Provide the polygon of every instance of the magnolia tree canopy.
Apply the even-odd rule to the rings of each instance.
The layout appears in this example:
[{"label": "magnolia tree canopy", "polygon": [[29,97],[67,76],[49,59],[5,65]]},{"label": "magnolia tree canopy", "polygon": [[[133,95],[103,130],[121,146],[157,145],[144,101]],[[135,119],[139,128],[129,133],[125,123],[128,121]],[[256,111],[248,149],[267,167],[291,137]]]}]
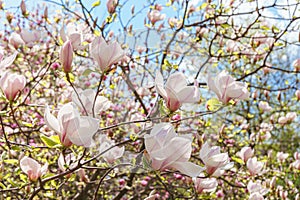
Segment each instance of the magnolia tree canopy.
[{"label": "magnolia tree canopy", "polygon": [[208,0],[110,0],[106,1],[62,0],[50,0],[40,1],[23,0],[19,1],[0,1],[1,16],[0,47],[0,192],[3,199],[152,199],[300,199],[300,130],[299,126],[300,88],[300,2],[296,0],[222,0],[218,1]]}]

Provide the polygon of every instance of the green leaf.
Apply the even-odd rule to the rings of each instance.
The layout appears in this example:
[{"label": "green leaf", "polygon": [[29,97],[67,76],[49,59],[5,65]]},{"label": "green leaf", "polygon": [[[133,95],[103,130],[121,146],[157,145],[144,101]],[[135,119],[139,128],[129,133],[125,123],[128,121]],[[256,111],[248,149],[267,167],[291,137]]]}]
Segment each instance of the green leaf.
[{"label": "green leaf", "polygon": [[243,160],[237,157],[233,156],[232,155],[231,159],[236,162],[243,165],[244,164],[245,164]]},{"label": "green leaf", "polygon": [[3,161],[8,164],[13,164],[14,165],[19,163],[20,162],[16,159],[7,159]]},{"label": "green leaf", "polygon": [[90,69],[86,69],[82,74],[83,76],[87,76],[92,72],[94,71]]},{"label": "green leaf", "polygon": [[100,5],[102,3],[100,2],[102,1],[99,0],[95,1],[92,5],[92,7],[96,7]]},{"label": "green leaf", "polygon": [[209,99],[206,104],[206,108],[210,111],[215,111],[219,109],[222,105],[222,103],[216,98],[211,98],[213,99]]},{"label": "green leaf", "polygon": [[60,146],[60,140],[58,135],[55,135],[48,137],[42,134],[41,133],[40,137],[43,142],[47,147],[52,148]]}]

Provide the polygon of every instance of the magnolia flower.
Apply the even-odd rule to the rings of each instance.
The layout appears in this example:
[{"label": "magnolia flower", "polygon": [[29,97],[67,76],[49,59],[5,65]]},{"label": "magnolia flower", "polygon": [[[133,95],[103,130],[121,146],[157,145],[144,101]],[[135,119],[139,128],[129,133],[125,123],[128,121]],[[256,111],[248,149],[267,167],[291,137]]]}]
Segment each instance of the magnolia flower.
[{"label": "magnolia flower", "polygon": [[15,32],[13,32],[9,37],[9,42],[12,46],[13,45],[14,48],[18,48],[20,44],[21,45],[24,45],[25,43],[19,34]]},{"label": "magnolia flower", "polygon": [[[80,100],[79,100],[77,95],[74,91],[72,95],[72,100],[80,109],[83,113],[85,110],[89,113],[87,114],[92,114],[93,112],[92,108],[93,108],[94,99],[96,94],[96,93],[94,90],[90,89],[82,90],[80,88],[77,92],[79,96]],[[95,110],[97,114],[102,111],[107,111],[105,110],[109,109],[112,104],[111,100],[110,102],[106,97],[101,96],[97,96],[97,98],[95,104]]]},{"label": "magnolia flower", "polygon": [[0,54],[0,70],[4,70],[5,68],[11,66],[14,61],[18,53],[16,50],[12,55],[11,55],[5,58],[4,57],[3,51],[1,49]]},{"label": "magnolia flower", "polygon": [[248,98],[250,94],[249,93],[246,84],[241,82],[236,81],[229,75],[224,71],[220,72],[216,77],[208,76],[208,82],[207,82],[209,89],[216,93],[220,101],[224,103],[228,103],[231,99],[238,99],[243,100]]},{"label": "magnolia flower", "polygon": [[296,112],[290,112],[286,114],[286,117],[290,123],[292,121],[296,118],[297,118],[297,116]]},{"label": "magnolia flower", "polygon": [[[77,25],[72,23],[68,23],[65,28],[63,27],[60,31],[60,35],[63,41],[65,42],[69,40],[71,42],[72,46],[75,50],[82,50],[86,48],[88,46],[81,44],[89,38],[90,34],[88,34],[89,29],[88,28],[85,24],[81,24]],[[66,32],[65,30],[66,29]]]},{"label": "magnolia flower", "polygon": [[261,200],[259,199],[263,200],[264,199],[263,196],[264,195],[267,193],[268,193],[268,189],[264,188],[261,183],[260,181],[252,182],[254,181],[250,180],[247,186],[247,190],[248,190],[250,194],[249,199],[254,200]]},{"label": "magnolia flower", "polygon": [[299,58],[295,60],[294,61],[292,64],[296,71],[300,71],[300,58]]},{"label": "magnolia flower", "polygon": [[109,150],[108,149],[116,144],[110,139],[105,135],[100,135],[99,141],[100,143],[100,147],[99,149],[100,153],[106,151],[106,152],[102,154],[102,156],[106,162],[110,163],[111,164],[116,160],[119,158],[121,158],[123,155],[125,150],[124,146],[122,147],[114,147]]},{"label": "magnolia flower", "polygon": [[58,165],[60,170],[65,171],[66,171],[67,168],[71,169],[75,167],[77,164],[75,156],[71,153],[64,156],[63,154],[60,154],[58,161]]},{"label": "magnolia flower", "polygon": [[37,161],[33,159],[26,156],[24,156],[20,161],[20,167],[22,171],[28,175],[28,177],[31,181],[35,181],[44,174],[46,173],[48,166],[48,164],[45,164],[42,168],[41,166]]},{"label": "magnolia flower", "polygon": [[104,72],[109,69],[110,66],[119,61],[121,61],[124,56],[124,52],[121,47],[117,42],[109,43],[109,44],[101,37],[96,37],[92,42],[90,45],[90,54],[92,58],[96,61],[102,71],[103,72]]},{"label": "magnolia flower", "polygon": [[288,122],[288,118],[286,116],[282,116],[278,118],[278,123],[282,125],[286,124]]},{"label": "magnolia flower", "polygon": [[264,200],[263,194],[262,196],[260,193],[256,192],[255,193],[251,193],[248,200]]},{"label": "magnolia flower", "polygon": [[279,161],[279,162],[283,162],[287,157],[288,159],[289,154],[287,153],[279,152],[278,151],[276,156]]},{"label": "magnolia flower", "polygon": [[45,111],[45,122],[47,126],[57,133],[60,137],[61,143],[66,146],[70,146],[73,144],[80,146],[84,146],[87,147],[91,146],[93,140],[93,136],[98,129],[99,125],[99,120],[91,117],[85,116],[81,116],[76,108],[73,103],[68,103],[61,108],[58,113],[57,118],[51,114],[48,106],[46,106]]},{"label": "magnolia flower", "polygon": [[72,46],[71,41],[67,40],[63,45],[61,48],[60,55],[60,60],[62,64],[64,72],[67,73],[71,72],[72,70],[73,51],[73,47]]},{"label": "magnolia flower", "polygon": [[39,41],[41,37],[41,35],[40,31],[34,30],[33,31],[25,30],[23,29],[20,34],[20,35],[22,39],[28,47],[32,47],[34,43],[35,42]]},{"label": "magnolia flower", "polygon": [[217,180],[214,178],[194,178],[191,180],[193,180],[195,187],[195,188],[198,193],[207,192],[212,192],[217,188],[218,184]]},{"label": "magnolia flower", "polygon": [[269,106],[268,102],[262,101],[260,101],[259,104],[259,108],[265,112],[268,112],[272,110],[272,108],[273,107]]},{"label": "magnolia flower", "polygon": [[250,175],[254,176],[255,175],[261,172],[264,165],[264,163],[259,161],[257,161],[257,157],[252,157],[254,158],[249,158],[247,162],[247,167],[250,173]]},{"label": "magnolia flower", "polygon": [[165,14],[161,14],[159,10],[153,10],[149,12],[148,11],[147,17],[148,17],[150,21],[153,25],[158,21],[164,20],[166,16]]},{"label": "magnolia flower", "polygon": [[0,86],[6,97],[9,101],[11,101],[15,100],[16,96],[17,96],[18,92],[23,90],[26,84],[26,78],[22,75],[12,74],[8,74],[10,73],[6,71],[2,76],[0,80]]},{"label": "magnolia flower", "polygon": [[161,123],[156,125],[155,125],[149,135],[144,135],[145,143],[145,147],[147,151],[148,155],[150,159],[151,167],[155,170],[162,170],[172,168],[178,170],[182,173],[192,177],[198,176],[200,172],[205,169],[189,161],[192,151],[192,139],[191,135],[178,136],[175,131],[171,124],[165,123]]},{"label": "magnolia flower", "polygon": [[107,5],[107,9],[110,14],[114,13],[117,5],[118,4],[118,0],[107,0],[106,7]]},{"label": "magnolia flower", "polygon": [[171,111],[175,111],[181,107],[182,103],[193,103],[198,102],[200,98],[200,94],[198,88],[195,86],[187,86],[186,79],[183,73],[179,72],[172,74],[168,79],[164,88],[163,84],[163,78],[160,72],[157,72],[156,75],[155,83],[156,89],[161,96],[163,97],[166,102],[167,106],[170,110]]},{"label": "magnolia flower", "polygon": [[237,154],[244,162],[245,163],[247,162],[249,158],[251,158],[254,154],[254,150],[250,147],[243,147],[240,152],[237,153]]},{"label": "magnolia flower", "polygon": [[232,167],[232,163],[229,163],[229,158],[228,153],[220,153],[220,148],[221,147],[217,146],[209,147],[211,146],[207,143],[209,142],[205,142],[200,151],[200,157],[203,162],[204,163],[206,168],[206,172],[210,175],[218,176],[221,175],[220,172],[220,170],[224,170],[229,168]]}]

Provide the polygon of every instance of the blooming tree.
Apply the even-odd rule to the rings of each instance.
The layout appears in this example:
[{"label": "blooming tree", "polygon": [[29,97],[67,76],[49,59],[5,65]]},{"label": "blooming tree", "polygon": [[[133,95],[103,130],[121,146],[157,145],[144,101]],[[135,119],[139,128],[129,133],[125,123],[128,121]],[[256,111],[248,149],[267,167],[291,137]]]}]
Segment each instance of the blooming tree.
[{"label": "blooming tree", "polygon": [[300,74],[299,40],[300,4],[297,0],[284,1],[240,0],[147,0],[141,1],[127,0],[87,1],[81,0],[71,1],[46,0],[42,2],[20,0],[15,6],[10,2],[0,1],[1,16],[0,45],[0,181],[0,192],[3,199],[195,199],[300,199],[300,130],[299,126]]}]

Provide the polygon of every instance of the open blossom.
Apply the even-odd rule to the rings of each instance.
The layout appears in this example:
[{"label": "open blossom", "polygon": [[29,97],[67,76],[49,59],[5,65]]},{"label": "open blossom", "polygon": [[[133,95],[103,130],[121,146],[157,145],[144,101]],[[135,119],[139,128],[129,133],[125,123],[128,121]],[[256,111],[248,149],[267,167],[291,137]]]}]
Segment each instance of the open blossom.
[{"label": "open blossom", "polygon": [[147,15],[150,21],[153,25],[158,21],[164,20],[166,16],[165,14],[161,14],[159,10],[153,10],[149,12],[148,13]]},{"label": "open blossom", "polygon": [[245,163],[247,162],[249,158],[251,158],[254,154],[254,150],[250,147],[243,147],[240,152],[237,153],[237,154],[244,162]]},{"label": "open blossom", "polygon": [[264,165],[264,163],[259,161],[257,161],[257,157],[252,157],[254,158],[249,158],[247,162],[247,167],[251,175],[253,176],[260,173],[261,172]]},{"label": "open blossom", "polygon": [[148,155],[150,159],[151,167],[155,170],[162,170],[172,168],[178,170],[182,173],[192,177],[198,176],[204,169],[201,167],[193,163],[188,161],[190,159],[192,151],[192,139],[191,135],[186,135],[178,136],[175,131],[171,124],[165,123],[161,123],[154,126],[150,134],[144,136],[145,142],[145,147],[147,151]]},{"label": "open blossom", "polygon": [[99,120],[91,117],[85,116],[80,116],[79,112],[76,108],[73,103],[68,103],[61,108],[58,113],[57,118],[51,114],[48,106],[46,105],[44,118],[46,125],[58,134],[60,138],[62,144],[66,146],[70,146],[73,144],[80,146],[90,147],[93,142],[93,136],[99,128]]},{"label": "open blossom", "polygon": [[[85,111],[86,110],[88,114],[92,114],[93,113],[92,108],[93,108],[93,104],[96,93],[94,90],[90,89],[83,90],[79,89],[77,92],[79,96],[80,100],[78,98],[77,94],[74,92],[72,95],[72,100],[80,109],[84,114]],[[111,100],[110,102],[106,97],[101,96],[97,96],[97,98],[95,104],[95,113],[97,114],[102,111],[107,111],[105,110],[109,109],[112,104]]]},{"label": "open blossom", "polygon": [[65,171],[66,171],[67,168],[71,169],[77,165],[76,159],[74,155],[71,153],[64,156],[63,154],[60,154],[58,161],[58,165],[60,170]]},{"label": "open blossom", "polygon": [[259,108],[265,112],[268,112],[272,110],[272,108],[273,107],[269,106],[268,102],[262,101],[260,101],[259,104]]},{"label": "open blossom", "polygon": [[287,153],[279,152],[278,151],[276,156],[279,162],[283,162],[287,157],[288,159],[289,154]]},{"label": "open blossom", "polygon": [[264,187],[261,183],[260,181],[252,182],[254,181],[250,180],[247,186],[247,189],[250,194],[249,199],[250,200],[264,200],[263,194],[264,196],[269,190]]},{"label": "open blossom", "polygon": [[40,40],[41,36],[41,35],[40,31],[36,30],[27,30],[23,29],[20,34],[20,35],[22,39],[28,47],[32,47],[34,43]]},{"label": "open blossom", "polygon": [[25,43],[19,34],[15,32],[13,32],[9,37],[9,42],[13,47],[17,49],[19,46],[20,45],[24,45]]},{"label": "open blossom", "polygon": [[69,40],[65,42],[61,48],[60,55],[60,60],[62,64],[64,72],[67,73],[71,72],[72,70],[73,53],[73,48],[71,42]]},{"label": "open blossom", "polygon": [[216,93],[220,101],[224,103],[228,103],[231,99],[238,99],[243,100],[248,98],[250,94],[247,89],[247,87],[245,83],[240,82],[236,81],[229,75],[224,70],[215,77],[212,77],[210,74],[208,77],[208,85],[209,89]]},{"label": "open blossom", "polygon": [[171,111],[175,111],[181,107],[182,103],[193,103],[198,102],[200,98],[200,94],[198,88],[195,86],[187,86],[186,79],[183,73],[179,72],[172,74],[168,79],[164,88],[163,79],[163,78],[160,72],[157,72],[155,82],[156,88],[159,94],[163,97],[166,102],[167,106]]},{"label": "open blossom", "polygon": [[2,75],[2,76],[0,80],[0,87],[4,93],[6,97],[9,101],[14,101],[18,93],[19,92],[23,90],[26,84],[26,78],[22,75],[12,74],[7,71]]},{"label": "open blossom", "polygon": [[212,191],[216,190],[217,186],[218,186],[218,182],[217,182],[216,178],[193,178],[193,183],[194,181],[195,188],[198,193],[207,192],[214,192]]},{"label": "open blossom", "polygon": [[[87,46],[88,45],[83,45],[83,42],[87,41],[91,35],[90,33],[89,35],[89,27],[84,24],[81,24],[77,25],[73,23],[68,23],[65,28],[63,27],[60,31],[60,35],[63,41],[63,42],[70,41],[72,45],[75,50],[82,50],[86,48]],[[66,32],[65,30],[66,29]]]},{"label": "open blossom", "polygon": [[31,181],[35,181],[44,174],[45,174],[48,168],[48,164],[45,164],[43,167],[35,160],[26,156],[24,156],[20,161],[20,167],[23,172],[26,173]]},{"label": "open blossom", "polygon": [[229,163],[229,158],[228,153],[220,153],[220,148],[219,146],[215,146],[211,147],[208,143],[209,142],[205,142],[200,151],[200,157],[203,162],[204,163],[206,168],[206,172],[210,175],[218,176],[222,174],[223,173],[219,171],[221,171],[232,167],[232,163]]},{"label": "open blossom", "polygon": [[100,143],[100,147],[99,149],[100,153],[106,151],[108,152],[103,153],[102,156],[106,162],[110,163],[111,164],[116,160],[119,158],[121,158],[123,155],[125,150],[125,146],[121,147],[116,146],[107,151],[107,149],[108,149],[116,144],[110,139],[105,135],[100,135],[99,141]]},{"label": "open blossom", "polygon": [[96,61],[102,71],[103,72],[104,72],[109,69],[110,66],[114,64],[120,61],[121,61],[125,54],[121,47],[119,43],[116,42],[108,43],[101,37],[96,37],[92,42],[90,45],[90,54],[92,58]]},{"label": "open blossom", "polygon": [[118,0],[107,0],[106,7],[107,5],[107,9],[110,14],[114,13],[117,5],[118,4]]}]

